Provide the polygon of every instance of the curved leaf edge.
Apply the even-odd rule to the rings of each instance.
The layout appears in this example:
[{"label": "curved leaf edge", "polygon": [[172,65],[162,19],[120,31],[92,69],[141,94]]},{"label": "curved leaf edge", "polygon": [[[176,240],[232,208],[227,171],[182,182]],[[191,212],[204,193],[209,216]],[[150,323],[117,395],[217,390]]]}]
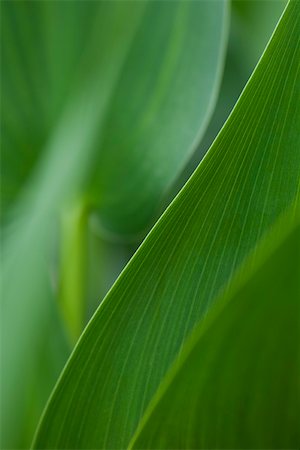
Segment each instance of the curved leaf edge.
[{"label": "curved leaf edge", "polygon": [[299,201],[296,201],[294,205],[279,218],[266,236],[262,238],[254,249],[241,266],[235,272],[232,279],[219,295],[217,295],[212,308],[201,322],[199,322],[184,343],[181,353],[174,362],[162,381],[144,414],[128,446],[128,450],[133,450],[141,434],[170,386],[175,379],[178,373],[185,365],[197,344],[208,334],[216,321],[221,318],[223,312],[243,289],[292,234],[296,231],[300,230],[300,208]]},{"label": "curved leaf edge", "polygon": [[[235,104],[227,119],[202,160],[191,176],[187,181],[159,218],[155,224],[146,236],[132,257],[123,269],[118,277],[101,302],[83,331],[74,347],[72,352],[61,373],[46,404],[40,419],[32,442],[31,449],[37,448],[36,443],[38,439],[39,430],[46,416],[48,407],[54,398],[59,385],[73,359],[74,355],[92,326],[93,321],[96,315],[98,315],[109,299],[113,292],[117,289],[118,285],[135,260],[139,257],[139,253],[141,252],[144,245],[152,242],[151,249],[156,240],[156,233],[161,225],[173,212],[173,208],[176,208],[176,204],[186,195],[186,191],[194,181],[195,178],[201,175],[202,168],[208,158],[211,158],[218,150],[215,145],[223,131],[238,107],[245,91],[251,82],[254,75],[260,66],[263,58],[268,49],[271,42],[289,6],[298,0],[289,0],[268,42],[264,51]],[[157,390],[149,406],[150,409],[153,400],[158,392]],[[158,389],[160,391],[162,384],[165,385],[165,378]],[[144,423],[143,418],[139,424]],[[130,443],[129,449],[132,448]],[[147,414],[148,409],[144,413]],[[173,372],[173,365],[171,369]],[[169,378],[168,373],[166,376]]]}]

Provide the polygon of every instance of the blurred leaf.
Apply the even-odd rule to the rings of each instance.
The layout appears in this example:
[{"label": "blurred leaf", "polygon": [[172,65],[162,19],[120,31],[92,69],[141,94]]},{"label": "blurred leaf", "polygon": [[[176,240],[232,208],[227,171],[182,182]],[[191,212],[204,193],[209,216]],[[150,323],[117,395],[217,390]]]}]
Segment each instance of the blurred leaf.
[{"label": "blurred leaf", "polygon": [[115,232],[132,234],[142,230],[153,217],[162,196],[176,178],[198,143],[206,127],[216,100],[216,89],[219,85],[223,63],[223,57],[227,42],[227,2],[189,2],[183,1],[163,2],[150,2],[143,21],[137,33],[116,87],[107,117],[104,136],[101,145],[102,151],[97,165],[93,190],[94,194],[94,204],[99,203],[101,224]]},{"label": "blurred leaf", "polygon": [[[47,143],[38,166],[32,175],[30,182],[14,207],[14,224],[5,230],[2,267],[1,295],[1,341],[6,343],[2,351],[2,366],[1,401],[6,413],[1,416],[3,434],[1,436],[3,448],[15,448],[19,446],[20,433],[30,412],[31,400],[26,393],[31,382],[32,368],[38,365],[37,359],[40,352],[38,346],[49,319],[49,309],[53,308],[53,289],[50,282],[50,270],[53,263],[53,247],[56,247],[58,219],[61,211],[73,198],[77,197],[88,170],[103,116],[111,91],[133,35],[138,16],[138,9],[130,10],[121,5],[114,15],[108,6],[104,30],[108,39],[115,39],[113,47],[106,51],[102,51],[100,60],[106,64],[101,74],[101,78],[85,85],[70,99]],[[45,401],[52,385],[47,384],[41,403]],[[117,42],[115,35],[115,27],[118,23],[120,36]],[[124,13],[128,14],[129,21],[125,20]],[[57,330],[52,328],[51,334],[56,334]],[[20,384],[20,372],[24,381]],[[35,423],[40,412],[36,412]]]},{"label": "blurred leaf", "polygon": [[[175,2],[152,2],[147,6],[141,23],[120,74],[104,120],[103,135],[99,137],[99,150],[95,164],[91,164],[92,173],[88,178],[83,208],[87,215],[92,211],[98,210],[98,228],[131,237],[144,230],[154,216],[164,192],[174,181],[203,133],[211,114],[221,73],[226,40],[227,22],[227,2]],[[83,247],[78,231],[72,230],[77,225],[74,220],[63,233],[61,250],[62,258],[61,295],[64,314],[72,334],[77,339],[83,327],[84,307],[82,300],[85,295],[83,253],[74,251]],[[68,238],[67,234],[75,236],[76,240]],[[79,286],[79,279],[84,280]]]},{"label": "blurred leaf", "polygon": [[224,123],[241,92],[259,60],[284,10],[286,0],[232,0],[232,12],[227,55],[223,78],[217,103],[211,122],[201,142],[201,147],[209,148],[208,141],[210,144]]},{"label": "blurred leaf", "polygon": [[[100,100],[98,96],[109,97],[114,84],[144,10],[144,5],[134,5],[110,2],[37,2],[29,0],[24,2],[12,1],[2,3],[3,15],[2,44],[3,64],[2,75],[3,97],[1,104],[2,111],[3,139],[3,200],[5,206],[20,195],[20,190],[29,179],[43,156],[43,151],[61,121],[61,117],[72,103],[73,110],[79,106],[74,99],[92,92],[97,99],[92,106],[94,110],[93,114],[99,128],[101,123],[98,113]],[[90,98],[83,98],[81,116],[76,129],[70,130],[74,133],[84,132],[85,113],[89,114]]]},{"label": "blurred leaf", "polygon": [[125,243],[118,241],[113,241],[105,240],[98,231],[95,223],[90,221],[88,229],[88,253],[89,257],[88,266],[89,268],[87,276],[88,277],[87,284],[88,288],[87,299],[86,324],[90,319],[99,305],[99,299],[102,300],[105,296],[115,281],[138,247],[137,243]]},{"label": "blurred leaf", "polygon": [[[1,4],[3,16],[1,31],[2,87],[1,111],[3,132],[2,149],[2,212],[5,216],[2,288],[3,295],[2,336],[4,342],[2,400],[6,413],[2,416],[3,444],[6,448],[19,446],[19,431],[32,401],[26,397],[33,367],[37,365],[38,343],[46,328],[54,290],[50,282],[50,267],[53,262],[53,246],[57,246],[57,226],[61,211],[81,197],[88,203],[86,192],[93,193],[93,205],[103,200],[107,213],[109,190],[116,184],[125,209],[132,203],[138,204],[142,197],[148,211],[143,219],[148,220],[159,197],[185,161],[192,143],[204,128],[212,108],[221,71],[226,23],[226,3],[198,3],[174,2],[170,3],[126,2],[58,2],[12,1]],[[136,197],[121,186],[120,168],[125,159],[128,163],[126,179],[136,179],[135,189]],[[176,145],[172,148],[175,119],[179,121],[181,128]],[[168,152],[168,163],[157,170],[161,152]],[[139,148],[129,143],[128,135],[139,139]],[[103,193],[95,185],[99,176],[103,177]],[[49,383],[42,394],[43,400],[49,391]],[[144,177],[146,182],[144,191],[139,188]],[[115,138],[117,134],[124,142],[124,147]],[[146,180],[145,167],[152,178]],[[114,203],[117,192],[110,192]],[[23,374],[24,383],[20,383],[19,374]],[[137,215],[141,227],[142,213]],[[100,165],[100,174],[93,171]],[[159,190],[147,187],[159,185]],[[54,279],[57,286],[57,266]],[[143,162],[140,173],[141,150]],[[69,292],[69,284],[64,290]]]},{"label": "blurred leaf", "polygon": [[300,87],[299,72],[300,50],[300,3],[291,1],[267,49],[226,124],[196,172],[153,229],[112,288],[84,332],[60,378],[46,409],[36,436],[35,448],[123,448],[127,446],[152,398],[170,366],[180,351],[188,334],[205,316],[217,295],[231,279],[232,274],[277,219],[296,200],[300,182]]},{"label": "blurred leaf", "polygon": [[256,0],[231,0],[232,10],[232,25],[233,43],[235,50],[239,55],[240,59],[240,66],[248,76],[251,72],[255,64],[260,57],[267,42],[283,10],[287,3],[287,0],[270,0],[266,1]]},{"label": "blurred leaf", "polygon": [[170,372],[143,421],[132,444],[133,448],[178,449],[183,448],[200,449],[226,448],[230,449],[255,448],[297,448],[300,438],[298,419],[300,403],[298,345],[300,282],[300,219],[292,224],[289,217],[274,230],[261,247],[232,284],[230,290],[217,301],[217,305],[209,314],[206,321],[198,326],[189,342],[185,346],[179,359]]},{"label": "blurred leaf", "polygon": [[227,21],[227,2],[211,2],[207,0],[202,2],[74,2],[5,2],[3,7],[5,18],[3,30],[3,87],[4,97],[1,103],[4,129],[3,146],[3,201],[5,207],[18,196],[21,188],[29,178],[40,157],[41,150],[52,132],[65,105],[74,94],[89,82],[97,83],[103,91],[107,86],[102,80],[119,40],[128,39],[125,23],[132,32],[138,28],[122,69],[117,61],[118,79],[105,118],[104,134],[96,140],[97,153],[90,157],[90,169],[86,175],[86,188],[89,193],[90,207],[99,209],[101,221],[114,231],[130,234],[142,231],[149,223],[157,209],[163,193],[176,178],[204,131],[213,108],[220,80],[226,41]]},{"label": "blurred leaf", "polygon": [[168,205],[189,178],[209,148],[224,124],[250,76],[258,62],[265,48],[284,9],[286,2],[285,0],[232,0],[231,5],[230,28],[227,53],[219,96],[211,119],[203,137],[199,145],[181,174],[171,188],[170,192],[165,204]]}]

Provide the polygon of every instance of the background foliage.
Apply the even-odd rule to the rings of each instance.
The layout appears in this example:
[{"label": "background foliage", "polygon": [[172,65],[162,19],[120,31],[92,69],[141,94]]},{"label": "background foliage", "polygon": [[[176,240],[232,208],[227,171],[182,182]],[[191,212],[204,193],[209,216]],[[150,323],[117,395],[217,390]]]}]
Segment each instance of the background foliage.
[{"label": "background foliage", "polygon": [[[283,384],[288,393],[297,387],[296,341],[292,344],[299,290],[296,277],[299,261],[297,217],[300,162],[299,1],[293,0],[289,5],[267,49],[224,128],[215,139],[256,64],[286,4],[280,1],[155,1],[45,2],[5,0],[1,4],[1,220],[2,224],[1,301],[1,411],[3,448],[28,448],[45,403],[84,326],[156,220],[190,176],[214,140],[212,148],[190,180],[153,229],[111,290],[79,341],[53,393],[34,443],[37,448],[123,448],[129,445],[138,448],[224,448],[298,446],[295,420],[298,402],[290,403],[284,388],[280,398],[276,396],[284,368],[291,367]],[[250,403],[245,393],[247,367],[256,367],[254,391],[266,393]],[[292,329],[285,342],[275,333],[283,299],[287,298],[280,330]],[[263,364],[257,368],[254,342],[265,340]],[[275,413],[270,399],[275,397],[278,410],[290,410],[288,422]],[[242,403],[250,406],[243,420],[236,424]],[[226,350],[231,348],[232,359],[221,360],[223,339]],[[253,434],[251,430],[268,418],[270,426]],[[231,405],[228,425],[224,422],[223,405]],[[258,241],[277,223],[274,229],[256,251]],[[188,420],[182,421],[177,411],[189,410]],[[236,276],[235,271],[248,256],[249,260]],[[213,360],[218,373],[228,374],[218,378],[211,367]],[[207,403],[206,419],[198,408]],[[270,373],[275,373],[273,383],[266,389]],[[244,348],[249,357],[239,364]],[[271,319],[266,326],[265,317],[272,308]],[[243,330],[237,343],[235,337],[241,326]],[[274,360],[275,347],[283,349]],[[216,402],[213,392],[220,392],[221,398]],[[164,378],[179,353],[180,358]],[[196,326],[193,337],[184,342]],[[290,207],[285,219],[279,217]]]}]

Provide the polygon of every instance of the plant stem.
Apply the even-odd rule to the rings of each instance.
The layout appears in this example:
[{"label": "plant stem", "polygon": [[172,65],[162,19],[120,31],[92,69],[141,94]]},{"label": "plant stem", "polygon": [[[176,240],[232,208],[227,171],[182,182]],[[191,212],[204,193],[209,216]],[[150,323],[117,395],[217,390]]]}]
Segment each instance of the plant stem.
[{"label": "plant stem", "polygon": [[88,258],[87,251],[88,215],[89,217],[88,208],[86,202],[80,199],[70,205],[63,211],[61,225],[60,264],[60,275],[59,298],[62,312],[66,325],[67,330],[72,342],[76,341],[81,333],[85,323],[86,314],[87,276],[87,264]]}]

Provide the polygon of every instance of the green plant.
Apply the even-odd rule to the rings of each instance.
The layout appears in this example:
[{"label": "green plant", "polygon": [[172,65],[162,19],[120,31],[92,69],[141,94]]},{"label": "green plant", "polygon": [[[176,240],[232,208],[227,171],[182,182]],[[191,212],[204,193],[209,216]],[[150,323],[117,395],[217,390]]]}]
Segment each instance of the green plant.
[{"label": "green plant", "polygon": [[[288,5],[262,57],[233,110],[199,167],[150,231],[104,299],[82,333],[87,317],[87,300],[93,279],[89,275],[95,260],[90,248],[92,226],[101,232],[103,249],[106,238],[139,242],[155,218],[196,143],[204,133],[215,102],[222,69],[228,25],[228,3],[224,1],[126,2],[4,2],[3,53],[6,68],[3,72],[3,190],[3,297],[2,354],[3,368],[2,399],[4,447],[23,445],[35,426],[36,419],[71,345],[81,335],[52,393],[35,436],[34,448],[296,448],[299,442],[296,417],[299,409],[297,349],[297,316],[299,297],[299,197],[300,175],[300,1],[292,0]],[[34,411],[31,393],[44,360],[48,365]],[[27,404],[31,404],[32,424],[23,432]],[[51,287],[49,267],[54,271],[55,288]],[[51,345],[46,357],[43,342]],[[26,72],[22,78],[16,61]],[[235,7],[244,15],[244,5]],[[9,33],[19,29],[13,40]],[[27,55],[24,67],[20,55]]]}]

